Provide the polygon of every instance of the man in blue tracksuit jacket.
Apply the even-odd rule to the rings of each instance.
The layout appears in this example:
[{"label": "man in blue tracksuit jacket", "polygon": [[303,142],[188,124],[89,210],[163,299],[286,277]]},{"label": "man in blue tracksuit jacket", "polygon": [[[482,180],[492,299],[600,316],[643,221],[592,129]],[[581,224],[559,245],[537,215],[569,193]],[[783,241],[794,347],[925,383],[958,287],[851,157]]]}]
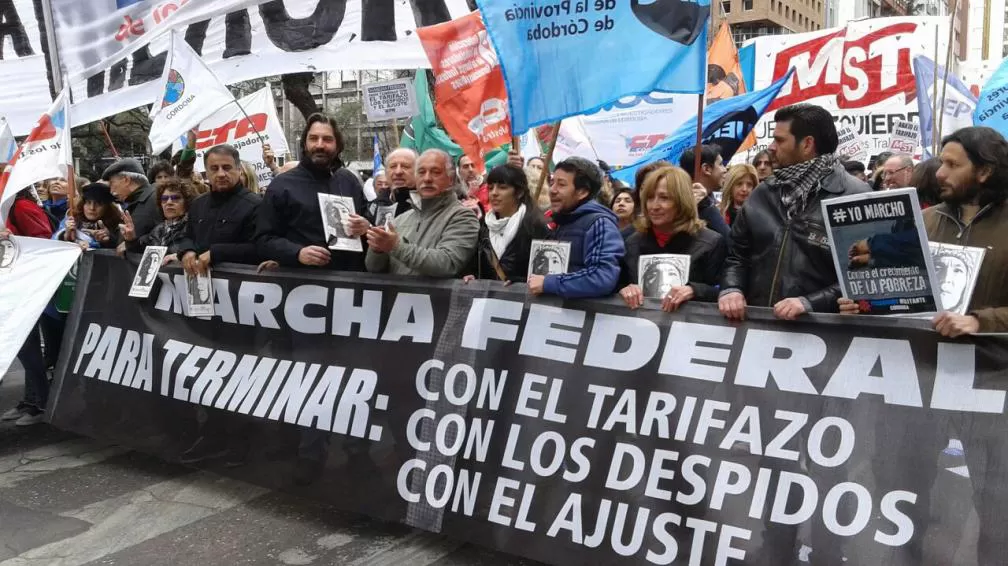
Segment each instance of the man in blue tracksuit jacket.
[{"label": "man in blue tracksuit jacket", "polygon": [[570,251],[566,273],[537,274],[538,269],[532,269],[528,278],[529,291],[534,295],[549,294],[567,299],[611,296],[617,286],[620,270],[620,262],[625,252],[623,239],[620,233],[615,214],[595,200],[602,186],[602,174],[597,165],[583,158],[571,157],[557,164],[549,191],[552,220],[557,227],[549,233],[549,239],[570,243]]}]

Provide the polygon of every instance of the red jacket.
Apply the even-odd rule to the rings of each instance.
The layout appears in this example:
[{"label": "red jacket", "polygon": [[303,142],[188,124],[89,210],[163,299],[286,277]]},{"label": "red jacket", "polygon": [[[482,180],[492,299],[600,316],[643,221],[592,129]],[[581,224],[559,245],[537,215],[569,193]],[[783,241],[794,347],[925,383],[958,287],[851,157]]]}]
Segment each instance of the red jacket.
[{"label": "red jacket", "polygon": [[8,230],[14,235],[50,239],[53,233],[48,217],[42,208],[30,199],[18,198],[14,202],[7,219],[6,224]]}]

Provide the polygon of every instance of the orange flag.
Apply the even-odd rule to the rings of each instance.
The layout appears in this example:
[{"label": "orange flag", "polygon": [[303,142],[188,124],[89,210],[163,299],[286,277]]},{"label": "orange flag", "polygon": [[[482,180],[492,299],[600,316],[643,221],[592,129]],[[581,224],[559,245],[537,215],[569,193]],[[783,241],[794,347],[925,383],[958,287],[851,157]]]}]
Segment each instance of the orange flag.
[{"label": "orange flag", "polygon": [[[731,34],[730,28],[727,22],[723,22],[708,50],[708,82],[706,86],[705,100],[708,104],[747,92],[742,71],[740,66],[738,52]],[[738,151],[744,151],[755,145],[756,141],[755,134],[751,132],[740,146]],[[724,156],[726,160],[730,157]]]},{"label": "orange flag", "polygon": [[466,155],[482,169],[485,154],[511,141],[511,125],[505,84],[498,60],[478,10],[460,18],[437,25],[418,28],[417,34],[431,63],[435,80],[435,111],[445,130],[461,147]]}]

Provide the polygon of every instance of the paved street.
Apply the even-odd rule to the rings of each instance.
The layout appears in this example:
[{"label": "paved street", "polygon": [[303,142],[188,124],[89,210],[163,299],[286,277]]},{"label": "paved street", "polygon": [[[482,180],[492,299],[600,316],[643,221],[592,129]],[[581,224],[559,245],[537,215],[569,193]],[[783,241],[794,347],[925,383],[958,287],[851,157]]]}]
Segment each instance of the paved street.
[{"label": "paved street", "polygon": [[[209,473],[174,465],[118,447],[108,446],[42,425],[20,428],[4,422],[0,426],[0,566],[133,565],[137,566],[234,565],[332,565],[405,566],[441,565],[532,566],[537,564],[397,525],[381,523],[368,518]],[[0,409],[15,405],[24,385],[20,369],[16,367],[0,382]]]}]

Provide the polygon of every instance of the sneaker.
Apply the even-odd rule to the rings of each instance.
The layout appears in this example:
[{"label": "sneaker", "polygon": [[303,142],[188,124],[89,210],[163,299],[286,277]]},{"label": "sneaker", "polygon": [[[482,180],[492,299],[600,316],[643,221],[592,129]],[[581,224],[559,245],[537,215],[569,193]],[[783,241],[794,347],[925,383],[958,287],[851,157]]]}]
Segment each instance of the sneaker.
[{"label": "sneaker", "polygon": [[15,421],[19,419],[27,412],[27,408],[20,405],[7,411],[0,415],[0,421]]},{"label": "sneaker", "polygon": [[30,411],[26,411],[21,417],[16,420],[15,425],[18,426],[30,426],[45,422],[45,415],[44,411],[40,411],[34,412]]}]

